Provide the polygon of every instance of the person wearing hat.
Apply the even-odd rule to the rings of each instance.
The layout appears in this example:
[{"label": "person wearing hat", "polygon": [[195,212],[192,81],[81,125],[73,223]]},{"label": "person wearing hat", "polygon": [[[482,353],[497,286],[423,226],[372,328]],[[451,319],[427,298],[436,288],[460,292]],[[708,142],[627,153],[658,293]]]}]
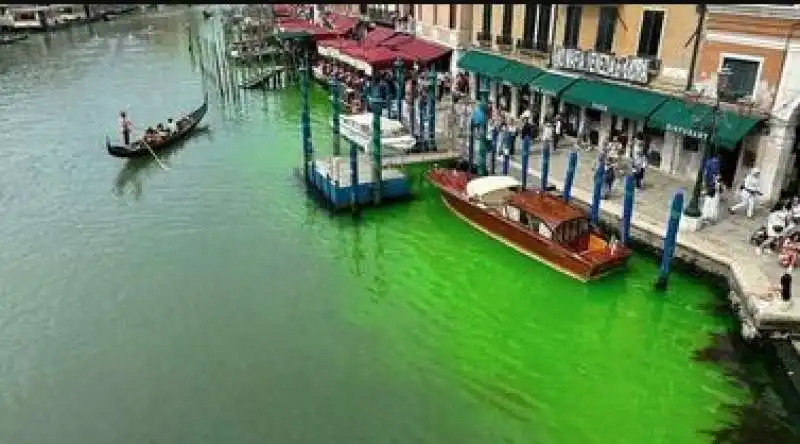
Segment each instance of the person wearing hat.
[{"label": "person wearing hat", "polygon": [[760,186],[760,170],[757,168],[753,168],[745,178],[743,183],[740,188],[740,202],[729,208],[729,213],[733,214],[741,208],[746,208],[746,216],[752,219],[757,198],[761,195]]}]

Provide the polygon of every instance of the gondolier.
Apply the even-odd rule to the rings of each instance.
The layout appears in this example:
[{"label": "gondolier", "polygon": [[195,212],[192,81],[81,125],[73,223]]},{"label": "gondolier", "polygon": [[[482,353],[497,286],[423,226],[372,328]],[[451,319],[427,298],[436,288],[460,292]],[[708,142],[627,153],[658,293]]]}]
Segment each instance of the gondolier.
[{"label": "gondolier", "polygon": [[128,119],[125,111],[120,111],[120,128],[124,145],[127,146],[130,144],[130,135],[132,127],[132,122]]}]

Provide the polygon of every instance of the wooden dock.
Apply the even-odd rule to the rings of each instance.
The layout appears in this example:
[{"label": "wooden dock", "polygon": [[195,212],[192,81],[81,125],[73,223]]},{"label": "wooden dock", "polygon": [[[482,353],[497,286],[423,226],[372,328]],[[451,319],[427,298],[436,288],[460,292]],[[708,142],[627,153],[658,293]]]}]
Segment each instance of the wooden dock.
[{"label": "wooden dock", "polygon": [[430,152],[426,152],[402,154],[397,154],[387,155],[382,158],[382,165],[387,168],[394,167],[399,167],[411,165],[441,162],[446,162],[458,160],[461,156],[459,152],[449,151],[432,151]]},{"label": "wooden dock", "polygon": [[[353,184],[349,156],[331,156],[313,161],[313,171],[310,177],[311,183],[325,203],[335,210],[340,210],[353,207],[353,198],[355,197],[355,206],[374,206],[374,190],[376,186],[377,179],[373,174],[371,162],[367,155],[358,155],[357,164],[357,184]],[[412,197],[410,182],[405,173],[398,169],[384,167],[381,173],[382,201],[388,202]]]},{"label": "wooden dock", "polygon": [[273,89],[281,88],[287,86],[286,69],[282,66],[268,67],[264,72],[260,73],[253,77],[244,81],[239,86],[244,89],[254,89],[266,87]]}]

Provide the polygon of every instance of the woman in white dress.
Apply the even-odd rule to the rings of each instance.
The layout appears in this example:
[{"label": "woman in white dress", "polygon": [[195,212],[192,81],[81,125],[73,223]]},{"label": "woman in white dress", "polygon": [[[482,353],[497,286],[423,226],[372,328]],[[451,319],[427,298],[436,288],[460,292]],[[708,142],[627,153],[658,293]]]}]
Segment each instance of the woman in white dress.
[{"label": "woman in white dress", "polygon": [[714,186],[709,188],[704,198],[704,200],[701,217],[703,221],[710,223],[715,223],[719,218],[719,212],[721,196],[725,189],[724,185],[720,176],[718,174],[715,178]]}]

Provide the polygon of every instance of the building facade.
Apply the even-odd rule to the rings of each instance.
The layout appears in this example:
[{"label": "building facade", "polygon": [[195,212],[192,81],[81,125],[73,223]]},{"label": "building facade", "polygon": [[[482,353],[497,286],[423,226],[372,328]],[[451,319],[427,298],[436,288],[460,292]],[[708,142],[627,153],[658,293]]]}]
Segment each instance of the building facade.
[{"label": "building facade", "polygon": [[[696,87],[706,96],[722,95],[726,101],[734,103],[742,112],[768,116],[764,131],[750,136],[748,142],[743,144],[740,167],[758,167],[762,172],[762,184],[766,197],[772,200],[778,197],[781,191],[791,189],[796,193],[798,169],[797,140],[797,122],[800,109],[800,76],[791,74],[800,72],[800,9],[795,5],[709,5],[707,21],[696,74]],[[730,78],[723,87],[719,86],[720,71]]]},{"label": "building facade", "polygon": [[452,54],[450,65],[445,68],[453,73],[457,72],[457,62],[465,50],[469,48],[472,35],[471,31],[473,22],[473,5],[467,4],[432,4],[424,5],[416,4],[410,10],[413,17],[412,29],[416,36],[452,49]]}]

